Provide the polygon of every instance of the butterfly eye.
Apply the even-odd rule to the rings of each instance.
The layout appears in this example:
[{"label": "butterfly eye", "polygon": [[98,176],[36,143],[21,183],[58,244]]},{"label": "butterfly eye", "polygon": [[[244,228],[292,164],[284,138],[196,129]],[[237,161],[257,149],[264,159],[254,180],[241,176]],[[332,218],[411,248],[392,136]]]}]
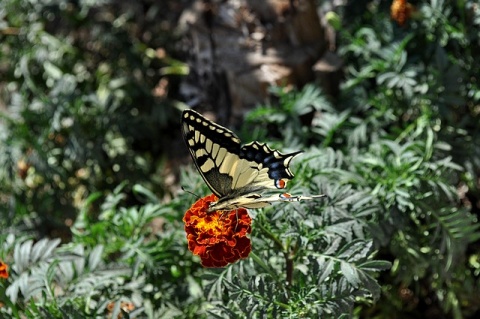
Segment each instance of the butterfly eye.
[{"label": "butterfly eye", "polygon": [[277,179],[279,180],[275,180],[275,185],[278,189],[282,189],[286,187],[286,183],[288,183],[283,179]]}]

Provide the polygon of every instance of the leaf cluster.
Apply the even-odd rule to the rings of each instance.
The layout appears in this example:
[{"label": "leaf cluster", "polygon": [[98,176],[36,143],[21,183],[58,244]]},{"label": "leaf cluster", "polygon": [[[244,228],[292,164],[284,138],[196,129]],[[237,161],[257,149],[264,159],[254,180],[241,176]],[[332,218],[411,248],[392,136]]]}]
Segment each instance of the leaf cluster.
[{"label": "leaf cluster", "polygon": [[[479,235],[478,217],[480,192],[478,187],[480,142],[478,109],[479,89],[476,79],[480,65],[469,53],[478,50],[478,33],[472,31],[478,24],[478,14],[472,1],[465,1],[466,7],[443,1],[417,4],[418,14],[410,20],[408,28],[398,28],[388,20],[388,7],[382,3],[373,4],[366,10],[357,10],[363,5],[361,1],[346,7],[346,15],[357,12],[340,33],[339,51],[345,61],[345,79],[340,96],[316,109],[311,102],[305,103],[303,108],[292,108],[293,102],[265,105],[252,112],[249,125],[265,127],[272,123],[277,133],[262,137],[283,140],[288,145],[306,141],[321,148],[318,155],[308,149],[305,161],[309,168],[295,177],[312,182],[323,180],[322,191],[332,197],[341,185],[348,185],[371,204],[362,214],[381,257],[391,260],[394,264],[383,290],[389,302],[378,302],[377,315],[389,317],[392,311],[400,316],[419,311],[418,300],[429,300],[426,307],[456,318],[466,317],[478,310],[476,297],[470,295],[478,286],[478,267],[470,262],[477,259],[478,251],[470,250],[478,245]],[[304,89],[296,94],[274,91],[279,101],[288,101],[287,95],[295,101],[308,101],[308,97],[323,94],[317,88],[317,93]],[[300,109],[307,109],[312,113],[310,122],[297,121],[304,116]],[[406,291],[411,297],[407,298],[397,291]],[[334,186],[331,190],[324,187],[333,181]],[[315,173],[307,173],[312,166],[316,168]],[[293,140],[290,132],[296,132]],[[246,132],[257,132],[251,128]],[[306,94],[304,99],[297,96]]]},{"label": "leaf cluster", "polygon": [[[47,315],[51,318],[76,317],[99,317],[123,315],[156,318],[169,314],[173,316],[201,313],[202,303],[199,292],[192,289],[197,284],[194,275],[199,268],[199,264],[186,249],[185,235],[179,221],[178,211],[173,209],[175,205],[180,206],[180,201],[165,207],[155,202],[139,207],[121,208],[119,198],[125,195],[120,186],[113,194],[107,197],[102,205],[103,212],[98,219],[91,219],[83,215],[72,228],[73,238],[72,243],[60,245],[60,239],[51,240],[45,239],[35,242],[30,239],[17,238],[13,235],[6,236],[1,252],[4,260],[10,264],[10,277],[5,285],[0,286],[0,291],[6,306],[0,309],[0,317],[6,315],[19,318],[25,316],[29,318],[43,317]],[[157,197],[139,185],[134,188],[136,193],[143,198],[155,199]],[[133,309],[127,313],[122,307],[126,303],[132,305]],[[99,200],[99,196],[93,196],[89,205]]]},{"label": "leaf cluster", "polygon": [[[134,32],[137,11],[122,15],[123,7],[103,3],[62,1],[34,3],[16,0],[7,0],[0,3],[0,16],[2,46],[0,52],[2,104],[7,107],[0,109],[0,143],[3,150],[0,155],[1,209],[19,212],[11,216],[13,225],[33,219],[37,230],[44,228],[45,232],[37,236],[53,235],[48,230],[61,228],[65,221],[69,223],[75,218],[76,212],[88,195],[95,192],[109,192],[125,180],[131,185],[140,181],[151,180],[152,185],[163,186],[163,181],[151,177],[162,163],[159,155],[163,153],[172,139],[170,127],[176,120],[177,113],[168,95],[159,96],[152,94],[161,77],[155,70],[163,63],[150,46],[161,43],[142,41]],[[63,228],[64,237],[69,237],[69,229]],[[147,23],[155,25],[152,18]],[[161,36],[154,41],[161,41]]]}]

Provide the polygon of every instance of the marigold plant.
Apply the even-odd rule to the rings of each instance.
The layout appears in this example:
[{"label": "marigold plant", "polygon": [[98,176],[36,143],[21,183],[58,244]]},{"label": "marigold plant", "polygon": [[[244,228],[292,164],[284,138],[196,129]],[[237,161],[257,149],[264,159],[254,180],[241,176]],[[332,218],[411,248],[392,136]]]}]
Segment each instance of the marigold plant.
[{"label": "marigold plant", "polygon": [[186,212],[183,219],[188,242],[188,248],[193,254],[197,255],[201,258],[203,267],[223,267],[240,259],[248,257],[251,250],[251,245],[250,240],[247,236],[251,231],[251,219],[246,209],[241,208],[230,211],[221,211],[207,212],[211,202],[219,199],[213,194],[200,199],[191,206]]}]

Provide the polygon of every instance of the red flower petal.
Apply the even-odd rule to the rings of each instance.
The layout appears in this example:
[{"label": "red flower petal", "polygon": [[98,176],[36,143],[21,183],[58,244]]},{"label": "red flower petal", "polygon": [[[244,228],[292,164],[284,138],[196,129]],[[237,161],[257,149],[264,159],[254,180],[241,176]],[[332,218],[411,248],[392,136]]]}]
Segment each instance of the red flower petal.
[{"label": "red flower petal", "polygon": [[213,194],[197,200],[185,214],[183,220],[185,224],[185,230],[187,234],[188,248],[193,254],[197,255],[201,258],[203,267],[223,267],[240,259],[248,257],[251,250],[251,245],[250,240],[247,236],[251,231],[251,219],[246,209],[241,208],[230,211],[220,211],[208,212],[210,203],[216,201],[217,197]]}]

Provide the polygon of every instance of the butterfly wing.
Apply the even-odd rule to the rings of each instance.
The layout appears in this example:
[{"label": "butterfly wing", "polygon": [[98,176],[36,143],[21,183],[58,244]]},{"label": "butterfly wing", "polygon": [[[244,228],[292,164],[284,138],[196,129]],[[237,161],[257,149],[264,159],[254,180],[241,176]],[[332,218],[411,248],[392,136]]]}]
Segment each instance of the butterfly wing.
[{"label": "butterfly wing", "polygon": [[239,153],[241,148],[240,139],[231,131],[215,123],[208,120],[198,113],[192,110],[184,110],[182,117],[182,129],[184,140],[195,164],[202,177],[208,186],[216,196],[220,198],[231,192],[233,179],[231,174],[229,166],[238,161],[238,156],[234,155]]},{"label": "butterfly wing", "polygon": [[241,146],[241,141],[232,131],[207,119],[193,110],[187,110],[183,112],[182,121],[183,136],[193,160],[203,179],[215,195],[220,198],[219,202],[237,198],[251,196],[255,197],[260,195],[254,193],[269,189],[275,189],[284,188],[293,175],[288,166],[290,162],[299,152],[284,154],[270,148],[265,144],[254,142]]}]

